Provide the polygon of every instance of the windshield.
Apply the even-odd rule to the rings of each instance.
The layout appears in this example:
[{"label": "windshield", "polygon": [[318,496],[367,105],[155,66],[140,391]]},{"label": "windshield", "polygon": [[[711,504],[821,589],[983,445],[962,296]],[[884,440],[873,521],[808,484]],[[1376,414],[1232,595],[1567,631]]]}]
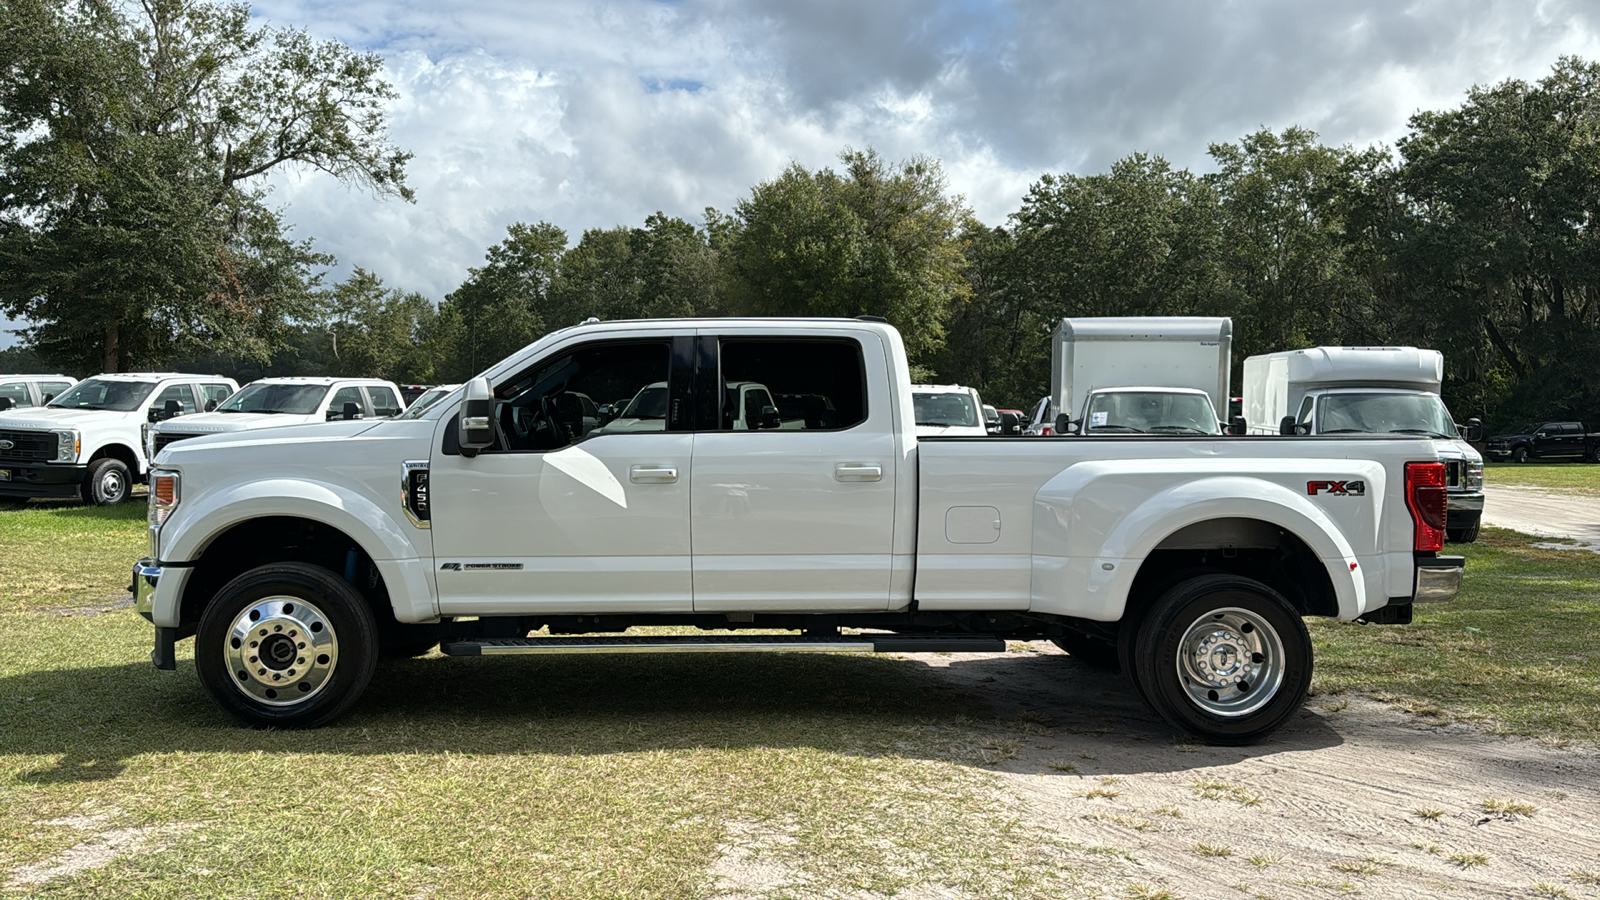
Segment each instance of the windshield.
[{"label": "windshield", "polygon": [[668,391],[665,385],[652,385],[644,388],[634,397],[623,412],[621,418],[650,419],[665,419],[667,414],[668,400]]},{"label": "windshield", "polygon": [[47,406],[54,408],[108,410],[124,412],[136,410],[157,386],[157,382],[110,380],[91,378],[77,384],[50,402]]},{"label": "windshield", "polygon": [[915,424],[921,426],[949,427],[981,425],[978,410],[971,394],[959,393],[933,393],[915,392],[913,396]]},{"label": "windshield", "polygon": [[1452,417],[1438,396],[1430,393],[1339,393],[1323,395],[1318,402],[1317,429],[1318,434],[1358,433],[1371,434],[1399,433],[1452,439],[1458,436]]},{"label": "windshield", "polygon": [[1118,391],[1093,394],[1090,399],[1083,433],[1113,434],[1118,433],[1189,434],[1216,435],[1220,433],[1215,413],[1209,399],[1202,394],[1149,391]]},{"label": "windshield", "polygon": [[310,415],[316,412],[329,389],[328,385],[307,385],[258,382],[247,386],[224,402],[216,411],[222,413],[248,413]]}]

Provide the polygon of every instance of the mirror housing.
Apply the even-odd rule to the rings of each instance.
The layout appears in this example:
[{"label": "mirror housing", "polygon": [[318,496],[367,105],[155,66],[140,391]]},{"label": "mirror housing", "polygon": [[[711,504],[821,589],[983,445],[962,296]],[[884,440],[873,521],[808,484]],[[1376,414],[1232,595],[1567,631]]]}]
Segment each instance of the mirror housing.
[{"label": "mirror housing", "polygon": [[14,402],[12,398],[8,397],[0,397],[0,412],[8,411],[13,408]]},{"label": "mirror housing", "polygon": [[220,403],[215,399],[208,399],[203,410],[209,412],[215,411]]},{"label": "mirror housing", "polygon": [[781,428],[782,421],[779,413],[776,407],[772,406],[762,406],[758,420],[759,423],[758,428],[769,430]]},{"label": "mirror housing", "polygon": [[1003,436],[1018,435],[1021,431],[1021,422],[1018,416],[1013,413],[1001,413],[999,418],[998,433]]},{"label": "mirror housing", "polygon": [[1239,436],[1247,434],[1247,423],[1243,416],[1235,415],[1230,418],[1226,433],[1230,435]]},{"label": "mirror housing", "polygon": [[355,420],[362,419],[363,415],[359,404],[353,401],[346,401],[343,406],[339,416],[345,420]]},{"label": "mirror housing", "polygon": [[42,393],[42,404],[48,404],[55,398],[56,394],[52,393]]},{"label": "mirror housing", "polygon": [[463,400],[458,416],[458,440],[462,455],[469,458],[492,446],[495,441],[493,422],[494,412],[493,408],[494,402],[487,379],[481,376],[470,380],[464,388]]},{"label": "mirror housing", "polygon": [[1279,435],[1290,436],[1297,434],[1296,421],[1295,416],[1285,416],[1280,420]]},{"label": "mirror housing", "polygon": [[1480,419],[1475,417],[1468,419],[1461,431],[1464,439],[1469,442],[1480,442],[1483,438],[1483,427]]},{"label": "mirror housing", "polygon": [[147,422],[156,423],[182,415],[182,404],[176,400],[167,400],[162,407],[151,407],[147,414]]},{"label": "mirror housing", "polygon": [[1077,423],[1072,422],[1067,414],[1061,413],[1055,416],[1054,423],[1054,430],[1057,435],[1073,434],[1077,433]]}]

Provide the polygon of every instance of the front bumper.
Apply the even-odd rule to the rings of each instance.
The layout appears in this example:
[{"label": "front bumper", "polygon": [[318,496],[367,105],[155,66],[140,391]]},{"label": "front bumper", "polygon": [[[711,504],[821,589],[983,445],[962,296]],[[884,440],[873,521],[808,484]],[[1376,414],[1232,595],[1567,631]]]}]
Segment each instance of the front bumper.
[{"label": "front bumper", "polygon": [[1480,491],[1475,492],[1467,492],[1447,493],[1447,517],[1446,528],[1452,530],[1461,530],[1470,529],[1480,523],[1484,504],[1484,494]]},{"label": "front bumper", "polygon": [[1439,556],[1417,560],[1413,597],[1415,603],[1448,601],[1458,594],[1463,580],[1465,560],[1460,556]]},{"label": "front bumper", "polygon": [[33,463],[25,464],[0,461],[0,486],[0,497],[69,499],[77,497],[88,468],[84,465],[50,465]]},{"label": "front bumper", "polygon": [[[133,594],[135,610],[146,619],[153,622],[153,599],[162,571],[152,559],[142,559],[133,566],[133,575],[130,590]],[[175,669],[175,646],[178,636],[178,628],[156,626],[155,646],[151,654],[151,661],[155,668],[165,670]]]}]

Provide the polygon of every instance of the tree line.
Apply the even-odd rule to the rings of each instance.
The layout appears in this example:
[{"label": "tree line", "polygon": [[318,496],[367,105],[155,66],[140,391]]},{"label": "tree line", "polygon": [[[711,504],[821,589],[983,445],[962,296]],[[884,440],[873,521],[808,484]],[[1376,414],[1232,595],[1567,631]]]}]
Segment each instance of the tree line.
[{"label": "tree line", "polygon": [[360,268],[336,285],[321,281],[330,260],[288,236],[259,179],[278,166],[308,166],[405,201],[405,153],[388,143],[382,104],[393,96],[376,59],[294,32],[250,27],[247,7],[185,0],[143,0],[138,7],[57,0],[0,0],[0,58],[17,60],[0,73],[0,305],[30,322],[22,347],[0,352],[0,370],[28,366],[76,371],[167,366],[255,377],[271,374],[364,374],[420,383],[460,382],[544,333],[588,319],[727,315],[884,316],[903,332],[918,378],[970,384],[996,405],[1025,408],[1046,391],[1050,331],[1062,316],[1231,315],[1236,356],[1323,344],[1416,344],[1446,353],[1446,398],[1457,417],[1481,416],[1494,427],[1522,418],[1579,418],[1600,424],[1600,380],[1590,374],[1600,339],[1600,64],[1563,57],[1545,78],[1473,88],[1455,109],[1417,112],[1394,147],[1327,147],[1308,129],[1264,130],[1209,147],[1209,172],[1176,168],[1157,155],[1132,154],[1097,174],[1043,173],[1002,225],[980,223],[931,157],[890,162],[871,149],[844,151],[836,167],[790,166],[724,211],[707,209],[698,223],[656,212],[639,225],[589,229],[575,240],[550,222],[514,223],[457,288],[436,302]]}]

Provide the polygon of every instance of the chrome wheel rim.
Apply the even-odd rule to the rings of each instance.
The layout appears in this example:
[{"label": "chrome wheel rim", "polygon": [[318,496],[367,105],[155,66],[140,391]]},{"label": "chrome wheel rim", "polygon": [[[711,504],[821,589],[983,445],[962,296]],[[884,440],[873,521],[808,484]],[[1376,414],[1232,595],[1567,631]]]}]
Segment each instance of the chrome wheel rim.
[{"label": "chrome wheel rim", "polygon": [[1225,608],[1211,611],[1195,620],[1183,633],[1176,662],[1177,675],[1186,695],[1194,705],[1209,714],[1226,718],[1244,716],[1257,711],[1275,696],[1285,677],[1286,661],[1283,641],[1274,628],[1258,614],[1241,608]]},{"label": "chrome wheel rim", "polygon": [[101,475],[99,481],[100,496],[107,502],[119,502],[126,490],[126,483],[121,474],[114,468],[108,467]]},{"label": "chrome wheel rim", "polygon": [[303,703],[315,697],[327,686],[338,662],[338,643],[331,624],[319,608],[298,597],[276,596],[256,601],[236,617],[225,640],[224,654],[233,684],[250,698],[265,705],[282,707]]}]

